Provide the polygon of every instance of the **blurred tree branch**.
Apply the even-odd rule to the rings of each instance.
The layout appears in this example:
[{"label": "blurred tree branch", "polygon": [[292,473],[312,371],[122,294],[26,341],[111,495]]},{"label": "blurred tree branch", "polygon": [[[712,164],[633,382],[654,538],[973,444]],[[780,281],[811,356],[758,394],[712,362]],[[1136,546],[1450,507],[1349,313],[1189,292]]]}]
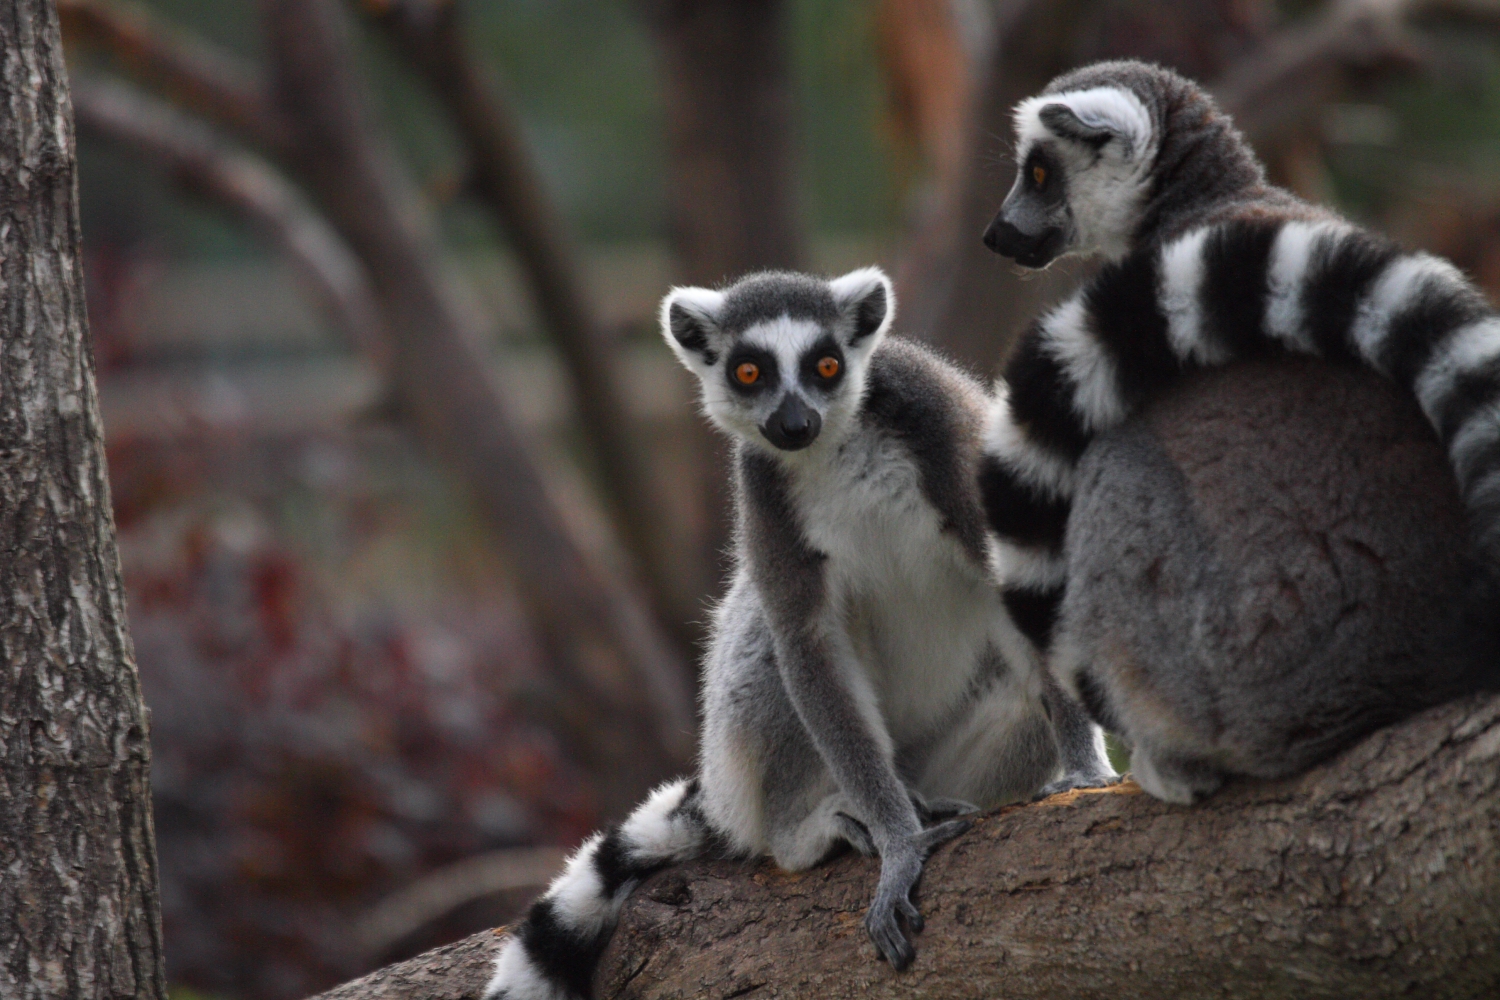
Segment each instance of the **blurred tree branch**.
[{"label": "blurred tree branch", "polygon": [[279,156],[287,154],[290,140],[285,123],[271,106],[267,84],[262,74],[233,55],[173,28],[139,5],[114,0],[56,0],[65,39],[71,45],[91,46],[107,52],[128,72],[146,82],[182,106],[219,123],[260,150]]},{"label": "blurred tree branch", "polygon": [[[704,860],[668,869],[646,880],[630,897],[595,978],[595,996],[614,998],[704,996],[934,997],[1000,996],[1038,1000],[1140,1000],[1211,993],[1224,997],[1491,997],[1500,981],[1500,953],[1492,946],[1500,900],[1500,696],[1453,702],[1377,732],[1338,757],[1296,778],[1274,782],[1242,781],[1190,809],[1155,801],[1130,782],[1102,792],[1073,792],[983,817],[971,832],[941,848],[925,867],[920,902],[926,921],[915,968],[898,975],[876,960],[859,919],[873,886],[878,862],[849,855],[805,874],[785,875],[768,864]],[[487,981],[501,932],[485,932],[323,993],[322,1000],[476,1000]]]},{"label": "blurred tree branch", "polygon": [[647,583],[651,601],[664,622],[683,618],[671,599],[673,590],[660,531],[660,508],[619,385],[619,347],[602,327],[588,290],[578,252],[529,152],[518,111],[498,79],[478,62],[466,42],[463,14],[456,0],[365,0],[365,8],[432,88],[451,117],[470,157],[470,184],[503,229],[525,273],[540,319],[568,370],[584,434],[603,481],[601,495],[625,548]]},{"label": "blurred tree branch", "polygon": [[259,158],[236,149],[207,126],[119,81],[74,73],[72,91],[75,115],[79,127],[133,148],[144,159],[163,168],[184,189],[228,210],[284,254],[331,322],[358,351],[384,371],[388,369],[389,345],[380,307],[363,266],[331,226],[274,167]]}]

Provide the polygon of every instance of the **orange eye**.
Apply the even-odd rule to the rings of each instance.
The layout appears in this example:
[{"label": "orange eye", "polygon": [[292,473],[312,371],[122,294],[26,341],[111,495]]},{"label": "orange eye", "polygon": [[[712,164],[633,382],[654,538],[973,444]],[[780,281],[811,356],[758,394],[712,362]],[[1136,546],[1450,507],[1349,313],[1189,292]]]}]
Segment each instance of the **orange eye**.
[{"label": "orange eye", "polygon": [[754,384],[758,379],[760,375],[760,371],[759,366],[751,362],[743,362],[736,367],[735,372],[735,377],[741,384],[748,385]]},{"label": "orange eye", "polygon": [[1038,187],[1042,186],[1045,182],[1047,176],[1047,172],[1046,168],[1040,165],[1035,165],[1032,170],[1032,176],[1035,183]]},{"label": "orange eye", "polygon": [[819,376],[825,379],[830,379],[837,375],[840,369],[840,364],[837,358],[830,356],[825,356],[818,361],[816,365],[816,370]]}]

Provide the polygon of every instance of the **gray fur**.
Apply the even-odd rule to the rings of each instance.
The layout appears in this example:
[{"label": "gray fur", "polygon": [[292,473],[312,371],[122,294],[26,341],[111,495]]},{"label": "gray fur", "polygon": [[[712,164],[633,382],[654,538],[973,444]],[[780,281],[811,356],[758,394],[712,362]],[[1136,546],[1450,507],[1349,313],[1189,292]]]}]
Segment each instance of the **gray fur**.
[{"label": "gray fur", "polygon": [[[1090,722],[1054,685],[1010,617],[990,576],[975,475],[988,399],[978,383],[923,348],[886,336],[894,305],[889,280],[873,268],[828,281],[784,274],[755,275],[725,290],[678,289],[662,304],[663,336],[700,383],[705,413],[735,441],[736,567],[727,595],[716,609],[704,667],[698,779],[663,787],[621,827],[587,843],[501,952],[489,998],[564,1000],[584,992],[588,968],[634,883],[655,867],[712,846],[733,856],[770,856],[786,870],[804,870],[844,847],[880,857],[880,877],[864,924],[881,954],[899,969],[915,957],[910,938],[923,922],[910,897],[929,851],[968,826],[957,814],[1032,796],[1040,789],[1115,781]],[[773,423],[790,398],[816,415],[817,430],[788,449]],[[736,358],[757,358],[766,383],[735,384]],[[822,378],[815,361],[836,355],[842,362],[837,378]]]}]

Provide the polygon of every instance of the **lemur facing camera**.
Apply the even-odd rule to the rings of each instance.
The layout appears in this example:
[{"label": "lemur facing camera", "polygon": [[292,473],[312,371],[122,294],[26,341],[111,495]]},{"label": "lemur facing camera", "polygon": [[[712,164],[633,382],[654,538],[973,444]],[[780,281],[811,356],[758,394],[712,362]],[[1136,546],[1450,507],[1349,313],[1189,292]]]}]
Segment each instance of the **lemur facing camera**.
[{"label": "lemur facing camera", "polygon": [[[1062,76],[1015,108],[1018,177],[983,239],[993,250],[1033,269],[1071,252],[1101,255],[1103,270],[1027,330],[1009,359],[988,432],[981,479],[1001,579],[1036,611],[1033,630],[1053,630],[1050,666],[1096,718],[1133,743],[1132,770],[1149,793],[1183,803],[1212,791],[1230,774],[1284,775],[1299,770],[1377,725],[1473,688],[1493,686],[1500,664],[1494,641],[1500,607],[1500,317],[1453,265],[1425,253],[1413,253],[1270,185],[1242,135],[1199,87],[1169,70],[1129,61],[1100,63]],[[1209,546],[1195,556],[1231,604],[1228,625],[1184,617],[1168,640],[1173,649],[1148,651],[1129,620],[1115,621],[1117,635],[1104,635],[1097,615],[1111,602],[1090,588],[1123,582],[1100,562],[1130,548],[1109,540],[1112,500],[1072,512],[1075,492],[1091,485],[1079,466],[1090,444],[1121,425],[1186,372],[1239,361],[1299,355],[1369,367],[1411,395],[1442,443],[1468,513],[1471,541],[1457,607],[1432,619],[1430,661],[1378,647],[1342,657],[1325,655],[1339,623],[1329,616],[1328,634],[1303,634],[1304,656],[1270,655],[1281,646],[1257,633],[1220,641],[1236,629],[1293,630],[1323,619],[1319,608],[1264,615],[1235,584],[1237,570]],[[1196,499],[1181,487],[1182,472],[1168,468],[1154,509],[1140,489],[1123,491],[1136,516],[1186,526]],[[1187,568],[1169,586],[1153,581],[1165,563],[1142,558],[1137,595],[1194,587]],[[1295,567],[1285,569],[1269,600],[1302,601]],[[1150,544],[1175,545],[1161,528]]]},{"label": "lemur facing camera", "polygon": [[926,350],[887,334],[895,307],[889,279],[871,267],[828,281],[791,273],[754,274],[723,290],[676,288],[663,302],[660,319],[667,342],[700,383],[703,412],[735,442],[737,532],[732,586],[714,614],[702,688],[702,730],[698,776],[662,786],[622,824],[587,841],[501,949],[487,998],[584,998],[621,906],[637,881],[661,867],[708,851],[747,858],[769,855],[785,870],[804,870],[846,846],[881,859],[880,880],[864,923],[880,954],[900,970],[915,957],[908,935],[923,926],[911,895],[929,851],[967,828],[959,814],[1035,794],[1114,782],[1100,732],[1042,670],[1035,650],[1013,623],[989,574],[984,517],[976,479],[988,399],[978,383]]}]

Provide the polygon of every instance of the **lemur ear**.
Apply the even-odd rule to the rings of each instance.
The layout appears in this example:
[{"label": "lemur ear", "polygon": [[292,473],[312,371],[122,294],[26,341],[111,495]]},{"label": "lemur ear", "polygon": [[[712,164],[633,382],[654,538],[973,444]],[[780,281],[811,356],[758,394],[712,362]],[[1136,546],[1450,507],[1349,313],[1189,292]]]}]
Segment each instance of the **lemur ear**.
[{"label": "lemur ear", "polygon": [[889,278],[878,267],[865,267],[832,280],[829,285],[840,313],[847,320],[850,331],[847,347],[873,347],[889,329],[895,314],[895,300],[893,287]]},{"label": "lemur ear", "polygon": [[1024,128],[1024,118],[1028,110],[1033,110],[1042,127],[1057,137],[1074,141],[1099,151],[1112,140],[1118,139],[1124,156],[1129,159],[1149,148],[1153,129],[1149,113],[1138,97],[1119,87],[1101,87],[1060,95],[1061,99],[1032,98],[1018,106],[1018,124]]},{"label": "lemur ear", "polygon": [[673,289],[663,300],[660,310],[660,321],[664,339],[686,367],[695,372],[715,364],[718,359],[718,351],[712,346],[712,339],[719,329],[719,319],[724,303],[724,293],[697,287],[682,287]]},{"label": "lemur ear", "polygon": [[1066,104],[1054,103],[1043,106],[1038,113],[1039,120],[1055,135],[1091,146],[1097,150],[1109,142],[1112,138],[1123,137],[1121,133],[1104,125],[1091,125],[1086,123]]}]

